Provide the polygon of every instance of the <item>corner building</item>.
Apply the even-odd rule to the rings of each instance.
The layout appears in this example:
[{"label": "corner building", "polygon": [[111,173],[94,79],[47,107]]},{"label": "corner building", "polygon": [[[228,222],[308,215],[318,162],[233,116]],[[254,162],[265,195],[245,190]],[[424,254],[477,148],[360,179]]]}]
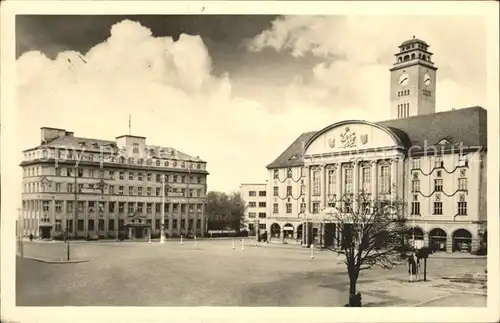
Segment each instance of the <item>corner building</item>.
[{"label": "corner building", "polygon": [[400,44],[395,63],[391,70],[390,108],[393,119],[380,122],[372,122],[360,120],[346,120],[329,125],[321,130],[302,134],[275,160],[268,167],[268,217],[265,221],[272,237],[289,237],[291,228],[293,239],[301,241],[303,245],[316,244],[336,247],[334,237],[340,234],[337,225],[331,218],[332,212],[344,212],[335,202],[344,194],[358,194],[362,191],[375,198],[402,199],[407,203],[406,216],[415,236],[416,244],[420,246],[430,246],[436,250],[449,252],[460,251],[470,252],[475,250],[481,241],[486,242],[487,230],[486,187],[487,139],[487,111],[480,106],[435,113],[435,83],[437,72],[426,42],[414,38]]},{"label": "corner building", "polygon": [[[154,238],[160,236],[161,224],[162,193],[165,194],[164,204],[165,216],[164,228],[167,236],[190,235],[204,236],[206,224],[205,210],[206,206],[207,175],[206,162],[197,157],[192,157],[173,148],[147,145],[145,137],[126,135],[117,137],[115,141],[75,137],[73,133],[62,129],[43,127],[41,131],[41,142],[39,146],[24,151],[24,159],[20,165],[23,169],[22,215],[22,233],[26,238],[31,234],[36,238],[48,239],[61,238],[67,232],[70,237],[81,238],[89,236],[105,238],[115,238],[120,235],[130,239],[147,239],[150,235]],[[165,183],[165,191],[161,191],[163,178]]]},{"label": "corner building", "polygon": [[[261,221],[267,218],[267,183],[243,183],[240,187],[241,196],[245,202],[244,221],[244,229],[248,231],[253,236],[257,230],[266,230],[266,223],[259,223],[257,220]],[[256,227],[258,224],[259,228]]]}]

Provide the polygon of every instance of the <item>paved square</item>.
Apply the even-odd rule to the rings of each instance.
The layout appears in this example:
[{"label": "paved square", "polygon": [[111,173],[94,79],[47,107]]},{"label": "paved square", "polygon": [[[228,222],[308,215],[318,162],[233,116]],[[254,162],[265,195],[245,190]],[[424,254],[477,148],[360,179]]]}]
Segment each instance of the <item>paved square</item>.
[{"label": "paved square", "polygon": [[[310,259],[310,251],[299,247],[273,246],[269,245],[258,247],[250,245],[251,241],[247,240],[243,251],[238,239],[233,250],[231,240],[198,240],[196,247],[193,240],[186,240],[182,246],[176,241],[169,241],[165,244],[154,243],[117,242],[75,243],[70,246],[73,259],[87,258],[90,262],[77,264],[45,264],[26,259],[17,258],[17,306],[95,306],[99,305],[118,306],[344,306],[348,297],[348,278],[345,267],[336,253],[329,251],[315,252],[314,259]],[[400,306],[414,304],[437,297],[449,295],[450,291],[424,288],[423,284],[407,284],[406,266],[402,266],[391,270],[374,269],[362,272],[358,286],[365,306]],[[486,266],[486,259],[430,259],[428,265],[430,277],[452,275],[459,272],[482,271]],[[65,256],[65,245],[58,243],[26,243],[24,255],[59,260]]]}]

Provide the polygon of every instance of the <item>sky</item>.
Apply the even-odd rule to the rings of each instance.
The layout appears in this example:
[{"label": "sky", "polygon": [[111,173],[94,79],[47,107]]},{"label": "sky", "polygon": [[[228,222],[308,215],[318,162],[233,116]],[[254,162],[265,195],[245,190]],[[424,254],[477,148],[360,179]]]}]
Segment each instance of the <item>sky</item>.
[{"label": "sky", "polygon": [[303,132],[318,130],[338,121],[349,119],[376,121],[389,119],[389,69],[400,44],[414,36],[428,42],[437,70],[436,111],[443,111],[479,105],[486,108],[486,21],[480,16],[269,16],[262,15],[246,16],[227,15],[197,16],[128,16],[16,16],[17,92],[18,147],[25,149],[39,145],[40,127],[47,126],[73,131],[75,136],[113,140],[117,136],[128,133],[128,117],[132,115],[132,134],[147,137],[148,144],[172,147],[207,161],[209,190],[236,191],[240,184],[264,182],[267,178],[266,166],[276,158]]}]

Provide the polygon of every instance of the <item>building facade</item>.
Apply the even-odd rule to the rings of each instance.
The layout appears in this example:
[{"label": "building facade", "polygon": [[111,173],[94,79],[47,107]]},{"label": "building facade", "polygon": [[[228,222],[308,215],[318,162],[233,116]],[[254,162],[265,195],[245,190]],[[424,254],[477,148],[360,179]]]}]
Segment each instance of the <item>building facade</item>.
[{"label": "building facade", "polygon": [[206,162],[197,157],[192,157],[173,148],[147,145],[145,137],[127,135],[118,137],[113,141],[75,137],[73,133],[65,130],[45,127],[41,129],[41,145],[24,151],[24,159],[20,165],[23,169],[22,218],[22,232],[24,237],[32,235],[36,238],[49,239],[60,238],[66,235],[75,238],[87,237],[145,239],[161,236],[161,209],[163,200],[164,216],[164,229],[167,236],[190,235],[204,236],[206,218],[205,213],[206,203],[207,177]]},{"label": "building facade", "polygon": [[245,203],[244,222],[245,226],[244,228],[252,235],[256,233],[258,226],[259,231],[263,231],[267,230],[265,220],[267,217],[267,183],[249,184],[241,184],[240,189],[241,195]]},{"label": "building facade", "polygon": [[[321,130],[302,134],[274,161],[268,165],[268,216],[265,222],[273,237],[287,237],[292,229],[294,239],[299,239],[306,245],[312,243],[330,246],[335,243],[331,237],[340,234],[336,224],[330,222],[331,212],[343,212],[336,202],[345,194],[367,193],[374,198],[402,199],[407,205],[406,214],[418,244],[428,246],[440,251],[473,251],[486,236],[486,195],[487,111],[480,106],[435,113],[435,83],[437,71],[426,43],[415,38],[402,43],[396,56],[396,62],[390,70],[391,78],[390,108],[393,119],[381,122],[371,122],[360,120],[348,120],[329,125]],[[307,226],[308,234],[301,234]]]}]

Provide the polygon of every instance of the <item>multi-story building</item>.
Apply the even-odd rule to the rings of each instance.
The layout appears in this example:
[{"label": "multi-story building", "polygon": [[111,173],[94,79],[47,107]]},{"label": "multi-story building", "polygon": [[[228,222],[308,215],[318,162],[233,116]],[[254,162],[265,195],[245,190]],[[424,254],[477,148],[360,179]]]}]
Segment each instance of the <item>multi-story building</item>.
[{"label": "multi-story building", "polygon": [[[344,194],[356,194],[362,191],[378,198],[403,199],[407,205],[407,216],[413,232],[420,245],[428,245],[437,250],[474,250],[486,236],[486,170],[487,142],[487,112],[481,106],[435,113],[436,77],[437,69],[434,65],[428,44],[421,40],[413,38],[400,44],[395,63],[391,69],[390,106],[393,119],[380,122],[371,122],[360,120],[348,120],[335,123],[315,132],[302,133],[274,162],[268,165],[268,216],[266,223],[272,236],[281,236],[293,229],[295,238],[300,239],[307,245],[316,237],[315,243],[332,246],[339,231],[335,223],[330,220],[332,212],[344,212],[336,203]],[[306,225],[308,234],[301,234]]]},{"label": "multi-story building", "polygon": [[245,203],[244,222],[245,228],[251,235],[255,234],[257,229],[256,226],[259,226],[259,231],[263,231],[267,230],[265,220],[267,217],[267,183],[249,184],[241,184],[240,189],[241,195]]},{"label": "multi-story building", "polygon": [[23,169],[22,215],[22,235],[48,239],[60,237],[66,233],[71,237],[85,237],[89,236],[114,237],[122,236],[135,239],[159,236],[161,231],[161,208],[164,201],[164,229],[167,236],[204,234],[207,180],[206,162],[197,157],[193,157],[172,148],[147,145],[145,137],[126,135],[118,137],[113,141],[75,137],[73,133],[65,130],[45,127],[41,129],[41,144],[35,147],[24,151],[24,159],[20,165]]}]

